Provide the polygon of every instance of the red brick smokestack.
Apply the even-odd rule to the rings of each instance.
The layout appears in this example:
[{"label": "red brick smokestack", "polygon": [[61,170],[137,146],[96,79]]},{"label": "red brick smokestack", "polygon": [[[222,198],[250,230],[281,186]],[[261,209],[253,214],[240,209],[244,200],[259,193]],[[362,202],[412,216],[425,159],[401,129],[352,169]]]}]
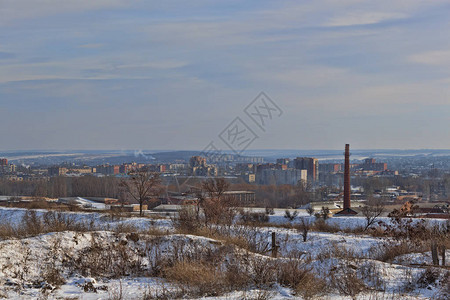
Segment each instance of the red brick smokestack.
[{"label": "red brick smokestack", "polygon": [[350,174],[350,159],[349,144],[345,144],[345,154],[344,175],[344,189],[343,210],[335,214],[335,216],[348,216],[355,215],[358,213],[357,212],[351,209],[351,195]]},{"label": "red brick smokestack", "polygon": [[350,159],[349,144],[345,144],[345,159],[344,180],[344,200],[343,207],[344,205],[344,210],[346,210],[350,209],[351,205],[350,199],[351,197],[350,173]]}]

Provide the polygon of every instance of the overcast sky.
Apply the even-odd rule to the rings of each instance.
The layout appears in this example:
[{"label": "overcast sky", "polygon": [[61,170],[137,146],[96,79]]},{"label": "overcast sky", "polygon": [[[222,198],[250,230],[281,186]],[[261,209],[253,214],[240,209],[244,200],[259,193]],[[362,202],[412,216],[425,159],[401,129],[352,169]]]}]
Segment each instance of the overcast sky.
[{"label": "overcast sky", "polygon": [[[101,0],[0,0],[0,150],[19,149],[202,149],[212,140],[218,148],[227,148],[217,135],[238,116],[259,136],[249,149],[341,149],[346,142],[355,148],[450,148],[450,1],[364,1],[350,0],[328,1],[246,1],[222,0],[157,1]],[[244,113],[244,109],[263,90],[284,112],[268,122],[264,132]]]}]

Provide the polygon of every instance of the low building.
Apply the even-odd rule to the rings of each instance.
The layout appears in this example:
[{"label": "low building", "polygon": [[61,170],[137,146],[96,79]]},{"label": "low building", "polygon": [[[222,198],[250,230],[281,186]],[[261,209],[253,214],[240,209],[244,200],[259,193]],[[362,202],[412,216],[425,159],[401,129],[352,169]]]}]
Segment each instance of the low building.
[{"label": "low building", "polygon": [[282,185],[286,184],[291,185],[296,185],[300,182],[307,183],[307,177],[308,173],[306,169],[301,170],[299,169],[263,169],[258,175],[256,179],[259,184],[270,185]]},{"label": "low building", "polygon": [[256,202],[255,192],[251,191],[227,191],[222,194],[227,197],[232,197],[235,203],[240,206],[250,206],[255,204]]},{"label": "low building", "polygon": [[319,174],[322,173],[336,173],[342,171],[342,164],[334,163],[323,163],[319,164]]},{"label": "low building", "polygon": [[51,176],[65,176],[68,171],[68,169],[63,167],[55,166],[53,167],[49,167],[48,170],[48,175]]},{"label": "low building", "polygon": [[[343,210],[343,201],[323,201],[321,202],[311,202],[303,207],[301,207],[305,209],[308,208],[313,208],[315,212],[319,212],[322,208],[327,208],[331,211],[329,212],[335,213]],[[358,210],[358,208],[361,208],[365,206],[365,201],[353,200],[351,200],[351,208],[354,209]]]},{"label": "low building", "polygon": [[83,174],[91,174],[93,171],[91,167],[83,167],[81,168],[72,168],[68,169],[66,173],[70,173]]},{"label": "low building", "polygon": [[116,175],[120,174],[120,167],[117,165],[101,165],[94,168],[96,169],[96,173],[99,173],[105,175]]},{"label": "low building", "polygon": [[[129,204],[127,205],[113,205],[109,208],[113,211],[122,212],[138,212],[140,211],[140,207],[139,204]],[[142,205],[142,209],[144,210],[148,210],[148,206],[146,205]]]}]

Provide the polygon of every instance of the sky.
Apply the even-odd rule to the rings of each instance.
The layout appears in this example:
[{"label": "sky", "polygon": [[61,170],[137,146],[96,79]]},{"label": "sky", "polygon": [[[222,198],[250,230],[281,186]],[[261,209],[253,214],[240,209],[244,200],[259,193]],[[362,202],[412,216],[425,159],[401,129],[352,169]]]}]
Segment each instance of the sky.
[{"label": "sky", "polygon": [[[77,0],[0,0],[0,132],[2,139],[0,150],[53,149],[159,149],[192,150],[203,149],[212,143],[218,149],[234,148],[224,137],[237,119],[255,138],[243,146],[249,149],[342,149],[347,142],[355,149],[450,149],[450,1],[389,0],[369,1],[347,0],[332,1],[200,0],[181,1]],[[245,110],[262,91],[279,110],[267,111],[263,128]]]}]

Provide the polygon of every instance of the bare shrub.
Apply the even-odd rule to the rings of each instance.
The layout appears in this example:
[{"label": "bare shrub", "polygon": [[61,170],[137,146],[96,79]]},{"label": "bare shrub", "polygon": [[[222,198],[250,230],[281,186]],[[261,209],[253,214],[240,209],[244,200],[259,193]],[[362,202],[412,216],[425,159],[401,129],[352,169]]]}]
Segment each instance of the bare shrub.
[{"label": "bare shrub", "polygon": [[7,267],[11,267],[13,276],[18,280],[18,288],[20,289],[24,287],[25,283],[29,280],[30,266],[30,262],[32,259],[32,251],[27,243],[22,241],[17,251],[19,255],[21,255],[18,263],[11,266],[3,266],[3,268]]},{"label": "bare shrub", "polygon": [[18,233],[15,227],[8,223],[1,223],[0,226],[0,239],[7,240],[5,239],[9,239],[13,237],[19,237],[22,235]]},{"label": "bare shrub", "polygon": [[268,215],[273,215],[275,214],[274,209],[273,207],[266,207],[265,210],[265,214]]},{"label": "bare shrub", "polygon": [[59,268],[57,268],[53,265],[47,265],[47,266],[42,276],[42,279],[46,282],[54,286],[58,287],[64,284],[66,281]]},{"label": "bare shrub", "polygon": [[202,227],[202,225],[200,222],[198,214],[194,207],[190,206],[184,206],[172,220],[174,227],[181,233],[195,233],[198,229]]},{"label": "bare shrub", "polygon": [[229,189],[229,183],[223,178],[215,178],[213,179],[209,179],[203,182],[201,189],[197,194],[198,202],[198,209],[202,208],[204,224],[207,227],[215,224],[219,224],[228,226],[232,225],[238,213],[237,206],[238,206],[237,199],[224,193]]},{"label": "bare shrub", "polygon": [[378,267],[377,264],[372,261],[366,261],[357,269],[358,276],[372,288],[373,288],[378,291],[385,291],[386,287],[385,283]]},{"label": "bare shrub", "polygon": [[197,205],[195,208],[191,207],[187,207],[181,210],[173,220],[175,227],[180,231],[187,233],[191,233],[203,227],[209,228],[209,230],[214,230],[218,228],[217,225],[230,227],[233,225],[238,214],[237,204],[237,200],[233,197],[226,194],[225,193],[229,186],[228,182],[222,178],[214,178],[205,181],[195,194],[197,199]]},{"label": "bare shrub", "polygon": [[176,288],[169,288],[164,282],[160,281],[156,287],[152,286],[149,285],[145,291],[142,297],[142,300],[164,300],[179,299],[183,298],[184,295],[185,297],[185,290],[182,288],[174,287]]},{"label": "bare shrub", "polygon": [[248,293],[245,291],[243,292],[241,297],[240,298],[240,299],[245,300],[268,300],[273,298],[274,296],[274,292],[269,290],[263,289],[255,291],[251,292],[253,293]]},{"label": "bare shrub", "polygon": [[236,228],[233,232],[230,232],[230,236],[237,237],[243,242],[241,244],[233,243],[242,248],[254,253],[265,254],[269,251],[271,246],[268,241],[268,236],[263,233],[255,227],[248,226],[244,227],[240,227]]},{"label": "bare shrub", "polygon": [[115,285],[108,289],[108,300],[122,300],[123,298],[123,288],[122,283],[120,280],[118,285]]},{"label": "bare shrub", "polygon": [[83,276],[106,276],[112,278],[116,278],[131,274],[141,274],[144,270],[141,261],[141,255],[136,255],[135,251],[131,250],[126,240],[121,240],[117,242],[103,241],[98,240],[96,233],[91,233],[91,245],[85,249],[80,253],[78,258],[74,260],[74,268],[79,271],[80,271]]},{"label": "bare shrub", "polygon": [[328,289],[327,284],[323,279],[319,278],[312,273],[307,273],[301,279],[297,285],[294,290],[296,295],[300,295],[304,299],[316,299],[317,297],[326,293]]},{"label": "bare shrub", "polygon": [[331,286],[335,289],[342,295],[351,297],[352,299],[356,299],[357,295],[363,291],[367,289],[367,287],[361,279],[357,277],[356,272],[357,267],[346,263],[344,264],[339,264],[336,268],[331,270],[330,276],[330,280]]},{"label": "bare shrub", "polygon": [[[208,227],[200,226],[199,228],[191,229],[194,231],[186,231],[186,227],[182,225],[177,225],[177,232],[184,234],[184,233],[195,234],[193,235],[203,236],[224,242],[226,244],[232,244],[251,252],[265,254],[269,251],[270,247],[267,234],[263,234],[259,228],[254,224],[250,224],[246,226],[229,226],[217,225],[213,227]],[[185,221],[185,218],[181,219]],[[193,220],[191,217],[189,220]]]},{"label": "bare shrub", "polygon": [[276,265],[275,261],[269,258],[262,256],[246,256],[244,259],[246,266],[246,270],[243,272],[248,272],[249,278],[250,276],[251,281],[256,287],[261,288],[266,288],[272,286],[276,281]]},{"label": "bare shrub", "polygon": [[75,231],[86,231],[90,229],[87,225],[77,222],[75,215],[71,215],[63,212],[48,211],[42,215],[42,221],[45,227],[45,231],[50,232],[59,232],[68,230]]},{"label": "bare shrub", "polygon": [[441,277],[440,280],[440,286],[437,288],[439,289],[437,293],[433,296],[437,299],[450,299],[450,271],[447,270]]},{"label": "bare shrub", "polygon": [[44,232],[43,227],[44,227],[41,219],[37,214],[35,210],[27,210],[22,218],[22,223],[24,227],[23,228],[27,235],[36,235],[41,233]]},{"label": "bare shrub", "polygon": [[277,280],[280,285],[288,287],[295,289],[305,277],[309,275],[311,271],[311,267],[305,264],[301,259],[303,255],[298,255],[300,256],[290,258],[282,262],[277,265]]},{"label": "bare shrub", "polygon": [[224,276],[225,276],[225,280],[230,289],[241,290],[245,288],[250,285],[251,281],[250,275],[242,271],[246,269],[241,259],[237,258],[238,259],[226,260],[225,263],[225,268],[226,270]]},{"label": "bare shrub", "polygon": [[392,215],[391,218],[391,225],[383,224],[386,229],[386,233],[391,236],[398,240],[409,240],[413,242],[417,241],[421,242],[429,238],[430,234],[430,229],[427,220],[423,219],[413,219],[409,217],[404,217],[396,215]]},{"label": "bare shrub", "polygon": [[386,237],[387,234],[385,230],[382,226],[374,226],[376,227],[371,227],[365,232],[368,234],[374,237]]},{"label": "bare shrub", "polygon": [[138,227],[136,225],[128,223],[118,223],[114,228],[114,232],[117,233],[135,233],[139,231]]},{"label": "bare shrub", "polygon": [[246,211],[241,211],[240,214],[241,221],[245,224],[265,223],[266,223],[269,221],[269,217],[267,214],[260,212],[262,213]]},{"label": "bare shrub", "polygon": [[425,288],[431,285],[436,285],[437,282],[441,275],[441,273],[439,269],[435,268],[428,268],[422,272],[417,280],[417,286],[421,288]]},{"label": "bare shrub", "polygon": [[286,210],[285,213],[284,217],[290,221],[292,222],[298,215],[298,211],[296,210],[292,212],[290,210]]},{"label": "bare shrub", "polygon": [[340,245],[335,242],[330,245],[330,246],[325,248],[317,254],[317,259],[321,261],[321,262],[327,259],[334,258],[338,258],[346,260],[353,260],[361,257],[360,256],[360,255],[356,253],[354,249],[350,248]]},{"label": "bare shrub", "polygon": [[330,216],[330,211],[328,207],[322,207],[322,209],[318,212],[314,214],[317,219],[323,219],[325,222]]}]

